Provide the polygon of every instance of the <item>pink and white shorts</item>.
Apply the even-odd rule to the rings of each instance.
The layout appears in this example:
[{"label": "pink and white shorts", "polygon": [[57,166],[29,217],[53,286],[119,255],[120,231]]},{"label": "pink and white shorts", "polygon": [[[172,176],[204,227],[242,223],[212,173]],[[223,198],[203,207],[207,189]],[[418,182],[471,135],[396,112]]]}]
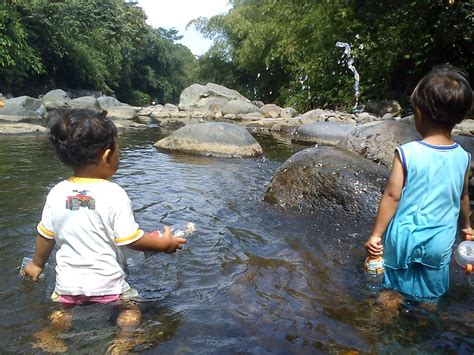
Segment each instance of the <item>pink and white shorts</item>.
[{"label": "pink and white shorts", "polygon": [[121,294],[117,294],[96,296],[74,295],[61,295],[55,291],[53,293],[51,296],[51,301],[69,305],[79,305],[95,303],[101,304],[105,304],[120,301],[128,301],[136,299],[138,297],[138,293],[135,289],[131,288],[130,289]]}]

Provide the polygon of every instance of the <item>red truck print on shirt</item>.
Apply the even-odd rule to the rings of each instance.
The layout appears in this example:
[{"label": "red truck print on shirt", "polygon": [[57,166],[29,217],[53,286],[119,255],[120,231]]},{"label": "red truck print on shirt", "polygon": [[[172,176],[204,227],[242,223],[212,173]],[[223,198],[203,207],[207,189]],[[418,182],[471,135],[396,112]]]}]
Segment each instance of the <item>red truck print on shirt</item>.
[{"label": "red truck print on shirt", "polygon": [[80,207],[86,207],[91,210],[94,210],[96,206],[95,205],[95,200],[92,196],[88,196],[87,194],[87,190],[83,190],[81,191],[77,190],[73,190],[73,192],[77,192],[77,194],[73,196],[68,196],[66,202],[66,209],[73,210],[79,210]]}]

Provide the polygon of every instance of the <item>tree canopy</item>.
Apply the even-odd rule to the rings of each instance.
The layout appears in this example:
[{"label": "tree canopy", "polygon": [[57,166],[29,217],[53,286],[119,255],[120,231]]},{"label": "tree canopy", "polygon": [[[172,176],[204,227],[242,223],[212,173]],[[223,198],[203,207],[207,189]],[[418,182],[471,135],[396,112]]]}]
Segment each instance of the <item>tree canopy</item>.
[{"label": "tree canopy", "polygon": [[214,43],[208,52],[196,60],[190,50],[177,42],[180,38],[175,29],[153,28],[146,24],[146,17],[141,7],[131,6],[121,0],[4,0],[0,10],[0,92],[38,94],[54,87],[77,89],[100,90],[107,94],[115,93],[120,100],[140,105],[151,102],[177,102],[181,91],[196,80],[201,83],[214,82],[237,90],[249,98],[305,110],[319,107],[350,109],[354,104],[354,74],[349,68],[343,47],[336,47],[337,41],[349,43],[354,66],[360,75],[360,102],[370,99],[397,99],[404,103],[418,80],[436,64],[449,63],[462,68],[473,76],[474,3],[470,0],[395,0],[391,1],[353,0],[290,1],[280,0],[230,0],[231,9],[227,13],[208,18],[198,18],[191,23]]},{"label": "tree canopy", "polygon": [[303,110],[317,107],[350,108],[354,103],[354,77],[342,57],[344,49],[334,46],[339,41],[350,43],[352,49],[351,54],[360,77],[360,93],[363,100],[372,99],[395,98],[404,102],[418,80],[437,64],[448,63],[461,67],[472,75],[474,71],[473,53],[474,11],[472,0],[445,1],[419,0],[396,0],[390,1],[356,0],[295,1],[273,0],[231,0],[232,9],[226,14],[195,20],[193,24],[205,35],[215,40],[214,45],[200,61],[197,76],[202,81],[212,80],[239,90],[251,98],[286,105],[294,105]]},{"label": "tree canopy", "polygon": [[119,99],[135,104],[146,104],[152,99],[158,102],[176,102],[181,90],[192,82],[189,76],[189,69],[196,60],[190,50],[175,42],[179,37],[174,29],[155,29],[146,24],[146,17],[142,9],[127,4],[120,0],[6,0],[0,10],[0,90],[16,93],[21,92],[43,91],[55,87],[78,89],[100,90],[107,94],[115,93]]}]

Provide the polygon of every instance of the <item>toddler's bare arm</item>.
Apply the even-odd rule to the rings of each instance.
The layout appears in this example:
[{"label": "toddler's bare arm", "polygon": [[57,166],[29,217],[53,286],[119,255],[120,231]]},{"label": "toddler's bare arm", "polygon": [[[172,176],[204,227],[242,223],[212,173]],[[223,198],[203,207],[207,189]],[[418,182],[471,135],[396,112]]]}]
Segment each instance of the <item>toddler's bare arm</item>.
[{"label": "toddler's bare arm", "polygon": [[465,235],[468,234],[472,235],[473,232],[471,228],[470,219],[470,201],[468,192],[469,182],[469,178],[468,173],[466,173],[464,181],[464,187],[462,192],[461,201],[461,214],[460,212],[462,230]]},{"label": "toddler's bare arm", "polygon": [[43,270],[46,263],[55,245],[54,239],[47,239],[40,235],[38,235],[35,248],[35,251],[31,262],[30,262],[25,266],[24,271],[25,275],[31,277],[33,281],[37,281],[39,276]]},{"label": "toddler's bare arm", "polygon": [[186,239],[172,236],[171,233],[170,228],[166,225],[162,238],[145,232],[142,238],[128,245],[126,245],[132,249],[142,251],[160,251],[164,252],[171,253],[176,251],[176,249],[180,249],[182,244],[186,243]]}]

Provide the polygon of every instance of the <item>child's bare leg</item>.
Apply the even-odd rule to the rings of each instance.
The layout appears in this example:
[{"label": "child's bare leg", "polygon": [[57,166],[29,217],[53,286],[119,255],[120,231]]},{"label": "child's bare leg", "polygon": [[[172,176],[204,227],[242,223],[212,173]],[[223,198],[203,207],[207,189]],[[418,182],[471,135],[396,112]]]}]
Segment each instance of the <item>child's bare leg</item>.
[{"label": "child's bare leg", "polygon": [[121,309],[117,318],[117,328],[118,326],[116,337],[108,350],[108,354],[120,354],[128,352],[137,345],[142,344],[145,340],[136,331],[141,321],[141,311],[137,304],[130,302]]},{"label": "child's bare leg", "polygon": [[49,352],[67,352],[67,346],[63,340],[58,337],[69,329],[72,319],[72,309],[63,309],[61,310],[54,311],[49,315],[50,324],[49,326],[35,333],[34,336],[38,341],[32,346],[35,348],[40,348],[44,351]]},{"label": "child's bare leg", "polygon": [[394,319],[398,318],[399,314],[400,307],[404,302],[403,296],[396,292],[392,290],[383,290],[378,296],[376,302],[380,308],[380,315],[385,323],[391,323]]}]

